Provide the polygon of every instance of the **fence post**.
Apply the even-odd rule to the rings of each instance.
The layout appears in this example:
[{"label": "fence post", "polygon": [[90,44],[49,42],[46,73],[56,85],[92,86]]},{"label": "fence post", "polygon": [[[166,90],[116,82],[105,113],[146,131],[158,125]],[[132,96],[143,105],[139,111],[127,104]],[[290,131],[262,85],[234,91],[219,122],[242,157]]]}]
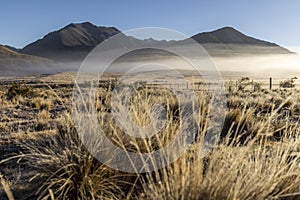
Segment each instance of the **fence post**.
[{"label": "fence post", "polygon": [[269,86],[270,91],[272,88],[272,77],[270,77]]}]

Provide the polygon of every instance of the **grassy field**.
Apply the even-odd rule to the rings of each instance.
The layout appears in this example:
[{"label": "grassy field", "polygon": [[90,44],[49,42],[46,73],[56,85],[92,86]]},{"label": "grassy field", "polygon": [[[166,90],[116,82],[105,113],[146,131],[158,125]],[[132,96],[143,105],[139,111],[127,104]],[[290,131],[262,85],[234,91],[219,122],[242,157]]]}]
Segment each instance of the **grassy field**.
[{"label": "grassy field", "polygon": [[[268,77],[264,80],[254,78],[253,85],[251,76],[248,82],[241,82],[239,77],[226,76],[225,84],[227,101],[227,108],[225,114],[225,120],[220,136],[220,140],[204,158],[200,156],[203,148],[203,139],[209,128],[210,97],[201,85],[201,80],[193,76],[189,76],[198,101],[199,111],[194,118],[197,123],[197,133],[194,142],[175,162],[161,169],[146,173],[130,173],[110,168],[109,163],[102,163],[93,157],[80,140],[72,116],[72,106],[73,82],[75,73],[64,73],[56,75],[0,80],[0,180],[0,199],[150,199],[189,199],[193,200],[208,199],[218,200],[223,199],[300,199],[300,91],[297,87],[290,89],[283,89],[275,85],[272,90],[268,90]],[[169,83],[165,88],[146,84],[136,90],[134,95],[130,100],[131,104],[129,108],[133,121],[141,126],[146,126],[152,122],[146,111],[154,104],[164,104],[166,111],[166,123],[158,133],[148,138],[136,138],[125,133],[114,120],[112,113],[111,97],[113,92],[114,82],[120,74],[105,74],[96,92],[95,108],[100,126],[115,145],[127,151],[138,153],[150,152],[166,146],[178,133],[182,124],[178,102],[170,90],[173,87],[187,87]],[[94,140],[93,144],[101,149],[101,142]]]}]

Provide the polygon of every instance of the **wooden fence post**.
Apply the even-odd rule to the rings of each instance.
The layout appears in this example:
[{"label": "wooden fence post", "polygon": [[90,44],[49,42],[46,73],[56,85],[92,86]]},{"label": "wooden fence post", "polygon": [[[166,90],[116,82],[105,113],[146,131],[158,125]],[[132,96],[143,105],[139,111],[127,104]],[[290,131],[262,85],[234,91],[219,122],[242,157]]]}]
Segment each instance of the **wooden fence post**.
[{"label": "wooden fence post", "polygon": [[272,88],[272,77],[270,77],[269,86],[270,91]]}]

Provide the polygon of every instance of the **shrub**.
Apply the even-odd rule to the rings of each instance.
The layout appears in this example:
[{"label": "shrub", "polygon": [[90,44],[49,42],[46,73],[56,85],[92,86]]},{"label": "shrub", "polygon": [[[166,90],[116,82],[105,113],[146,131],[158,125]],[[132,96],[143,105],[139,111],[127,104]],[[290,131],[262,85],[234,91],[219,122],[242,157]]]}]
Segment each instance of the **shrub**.
[{"label": "shrub", "polygon": [[230,81],[226,83],[225,86],[225,87],[229,93],[230,93],[234,92],[235,84],[233,81]]},{"label": "shrub", "polygon": [[34,89],[24,84],[16,83],[14,83],[8,90],[6,94],[6,95],[9,100],[11,100],[15,97],[19,95],[19,96],[31,98],[37,96],[37,94],[34,90]]},{"label": "shrub", "polygon": [[280,87],[285,88],[294,88],[295,86],[294,81],[295,83],[295,79],[297,79],[297,77],[293,77],[293,78],[287,80],[281,81],[280,82]]},{"label": "shrub", "polygon": [[238,80],[238,90],[244,90],[245,88],[251,84],[250,79],[249,77],[242,77],[242,78]]},{"label": "shrub", "polygon": [[261,88],[262,84],[258,82],[254,82],[253,85],[254,91],[260,91],[262,87]]}]

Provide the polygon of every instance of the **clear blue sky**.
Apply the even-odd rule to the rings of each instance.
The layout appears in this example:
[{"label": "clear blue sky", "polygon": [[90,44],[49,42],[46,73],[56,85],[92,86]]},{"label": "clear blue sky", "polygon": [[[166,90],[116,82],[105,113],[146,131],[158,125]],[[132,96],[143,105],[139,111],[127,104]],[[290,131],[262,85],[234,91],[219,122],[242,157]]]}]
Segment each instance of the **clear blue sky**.
[{"label": "clear blue sky", "polygon": [[122,0],[118,1],[110,0],[81,1],[77,0],[29,0],[25,1],[19,0],[4,0],[0,2],[0,25],[1,29],[0,36],[0,44],[5,44],[17,47],[21,47],[37,39],[42,37],[49,32],[56,30],[72,22],[78,22],[89,21],[97,25],[108,26],[114,26],[123,31],[134,28],[143,27],[162,27],[176,30],[190,36],[199,32],[208,31],[216,29],[225,26],[232,26],[248,35],[274,42],[287,47],[296,46],[300,46],[300,1],[296,0],[251,0],[247,1],[239,0],[234,1],[230,0],[206,0],[208,1],[194,0],[181,1],[161,0]]}]

